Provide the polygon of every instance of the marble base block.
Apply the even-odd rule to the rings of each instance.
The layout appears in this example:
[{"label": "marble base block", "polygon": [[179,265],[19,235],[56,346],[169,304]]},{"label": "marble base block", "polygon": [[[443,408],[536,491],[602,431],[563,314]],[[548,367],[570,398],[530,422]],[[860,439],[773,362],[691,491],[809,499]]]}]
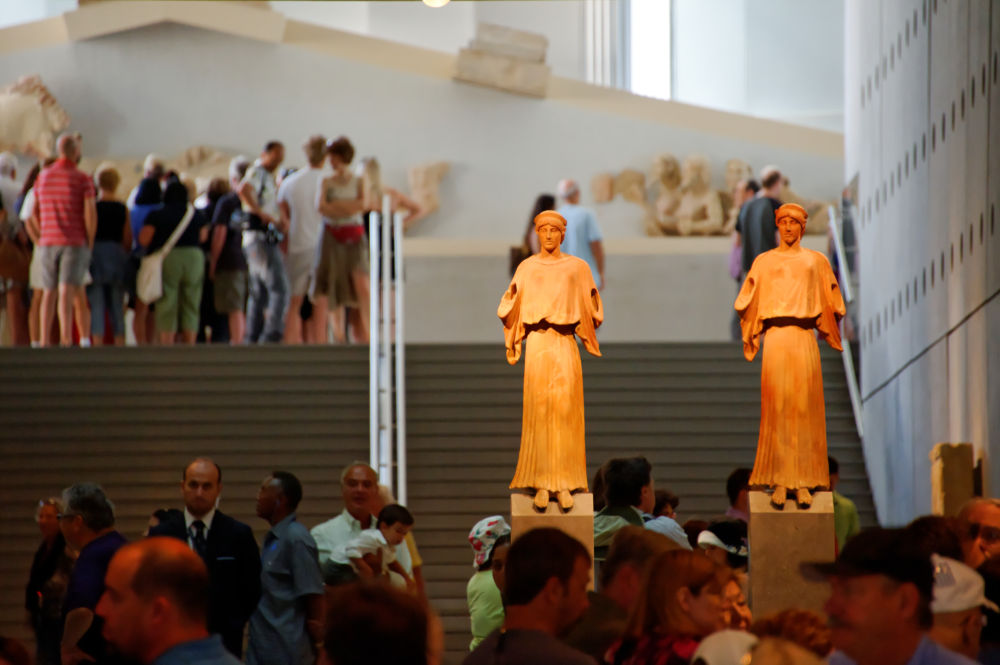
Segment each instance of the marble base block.
[{"label": "marble base block", "polygon": [[521,535],[535,528],[548,527],[559,529],[582,543],[593,558],[594,544],[594,526],[593,496],[589,493],[574,494],[574,507],[568,512],[562,511],[554,500],[550,502],[545,512],[538,511],[533,505],[533,495],[521,493],[511,493],[511,516],[512,542]]},{"label": "marble base block", "polygon": [[813,505],[807,509],[801,509],[794,503],[794,493],[790,491],[788,500],[782,510],[770,504],[770,495],[760,491],[750,491],[749,544],[750,559],[749,582],[749,601],[754,617],[759,618],[789,608],[809,609],[820,612],[829,595],[827,583],[806,581],[800,573],[799,564],[803,562],[825,562],[835,560],[836,548],[832,493],[828,491],[816,492],[813,496]]}]

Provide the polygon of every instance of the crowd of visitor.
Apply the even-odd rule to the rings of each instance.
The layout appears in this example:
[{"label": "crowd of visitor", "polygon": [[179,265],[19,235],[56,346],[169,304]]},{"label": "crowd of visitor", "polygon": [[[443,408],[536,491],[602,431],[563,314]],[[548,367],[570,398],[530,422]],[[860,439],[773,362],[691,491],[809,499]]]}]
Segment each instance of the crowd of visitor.
[{"label": "crowd of visitor", "polygon": [[[125,344],[126,311],[132,310],[132,334],[137,345],[209,342],[239,344],[368,341],[368,229],[374,211],[400,212],[406,227],[425,213],[417,202],[382,183],[380,165],[374,157],[362,158],[354,169],[355,148],[345,136],[329,141],[319,135],[311,136],[302,147],[305,168],[283,168],[286,148],[278,141],[267,142],[256,161],[240,156],[230,162],[228,178],[214,178],[200,195],[193,181],[166,169],[156,154],[146,157],[142,182],[126,195],[118,190],[122,175],[110,164],[101,164],[92,175],[78,169],[83,147],[79,136],[65,133],[57,143],[58,157],[35,165],[23,181],[18,179],[17,160],[11,152],[0,155],[0,277],[11,344],[31,346]],[[148,290],[141,267],[145,257],[161,257],[159,290]]]},{"label": "crowd of visitor", "polygon": [[[712,521],[679,521],[680,497],[654,487],[650,462],[637,457],[608,460],[595,475],[594,558],[584,545],[562,531],[538,527],[512,540],[508,522],[501,514],[480,519],[469,532],[474,572],[466,585],[471,635],[466,663],[654,665],[768,663],[1000,663],[1000,567],[1000,500],[974,499],[954,518],[925,515],[904,528],[859,530],[856,509],[844,496],[834,503],[839,554],[834,562],[806,563],[794,574],[831,584],[823,615],[797,607],[767,616],[752,616],[746,597],[752,572],[747,537],[748,469],[736,469],[727,480],[728,509]],[[114,506],[98,484],[78,483],[39,504],[36,515],[42,539],[31,568],[24,601],[37,643],[36,664],[131,663],[292,664],[439,664],[443,653],[443,625],[428,603],[414,531],[420,519],[394,501],[368,464],[353,462],[340,475],[344,511],[309,530],[295,518],[304,487],[292,473],[275,470],[264,479],[257,494],[256,514],[270,526],[259,548],[251,528],[219,510],[223,470],[209,458],[197,458],[181,471],[181,507],[154,512],[145,538],[131,543],[116,530]],[[31,658],[16,641],[0,638],[0,662],[31,663]]]}]

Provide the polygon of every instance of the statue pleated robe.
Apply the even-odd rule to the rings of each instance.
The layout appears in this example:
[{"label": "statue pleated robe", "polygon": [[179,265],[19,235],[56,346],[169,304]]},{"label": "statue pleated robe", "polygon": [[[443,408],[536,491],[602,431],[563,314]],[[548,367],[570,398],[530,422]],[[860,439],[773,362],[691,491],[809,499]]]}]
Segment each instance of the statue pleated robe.
[{"label": "statue pleated robe", "polygon": [[521,444],[515,475],[510,485],[512,489],[544,489],[551,492],[587,490],[583,385],[580,357],[575,336],[579,336],[586,350],[593,355],[601,356],[595,330],[603,320],[602,303],[589,266],[584,260],[566,254],[554,260],[544,260],[535,255],[521,263],[499,305],[498,316],[503,321],[507,361],[514,366],[521,356],[522,339],[526,343]]},{"label": "statue pleated robe", "polygon": [[836,278],[826,257],[818,252],[798,247],[793,250],[769,250],[755,259],[735,303],[735,308],[740,315],[745,358],[752,360],[758,351],[761,333],[765,335],[761,375],[761,419],[757,452],[750,483],[751,487],[775,487],[815,489],[829,487],[829,482],[822,375],[816,332],[834,349],[842,351],[839,323],[846,311]]}]

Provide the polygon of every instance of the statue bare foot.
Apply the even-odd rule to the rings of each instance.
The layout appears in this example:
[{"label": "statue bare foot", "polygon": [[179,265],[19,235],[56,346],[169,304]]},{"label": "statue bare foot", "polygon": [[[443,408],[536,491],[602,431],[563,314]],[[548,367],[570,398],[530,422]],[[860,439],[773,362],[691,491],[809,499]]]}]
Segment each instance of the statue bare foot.
[{"label": "statue bare foot", "polygon": [[780,508],[784,506],[787,496],[787,491],[785,487],[781,486],[776,486],[771,496],[771,503],[775,506]]},{"label": "statue bare foot", "polygon": [[566,511],[570,510],[574,506],[574,501],[571,493],[567,490],[561,490],[558,494],[558,501],[560,508]]},{"label": "statue bare foot", "polygon": [[549,491],[544,489],[538,489],[534,499],[534,504],[537,509],[544,512],[547,508],[549,501]]},{"label": "statue bare foot", "polygon": [[807,508],[812,505],[812,497],[808,489],[804,488],[799,488],[796,492],[796,501],[800,507]]}]

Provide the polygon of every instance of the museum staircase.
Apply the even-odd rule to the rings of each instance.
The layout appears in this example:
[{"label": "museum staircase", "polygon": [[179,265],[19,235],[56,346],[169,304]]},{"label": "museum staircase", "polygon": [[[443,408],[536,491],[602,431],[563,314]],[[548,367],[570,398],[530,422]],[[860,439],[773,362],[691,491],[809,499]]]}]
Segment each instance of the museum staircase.
[{"label": "museum staircase", "polygon": [[[116,505],[120,531],[137,539],[154,509],[179,506],[181,469],[194,455],[209,454],[224,467],[222,510],[252,525],[260,541],[267,525],[253,514],[259,482],[273,469],[290,469],[302,479],[306,491],[298,519],[310,527],[340,511],[339,471],[353,459],[368,460],[368,347],[280,347],[236,348],[207,346],[194,348],[7,350],[0,352],[0,462],[8,473],[0,489],[0,529],[5,535],[0,556],[0,634],[24,636],[20,598],[39,533],[31,518],[38,500],[82,479],[101,482]],[[459,663],[469,638],[464,586],[473,571],[467,532],[481,516],[509,513],[508,484],[516,462],[520,430],[523,363],[510,367],[500,345],[416,345],[407,347],[408,502],[417,520],[415,529],[428,590],[447,632],[448,663]],[[589,475],[609,457],[642,454],[652,462],[657,488],[668,488],[680,497],[679,519],[712,518],[726,510],[725,479],[733,467],[752,465],[759,418],[759,362],[745,362],[738,344],[605,344],[602,359],[583,354]],[[863,525],[875,525],[876,519],[842,364],[836,353],[822,349],[829,451],[841,461],[841,491],[856,501]]]}]

